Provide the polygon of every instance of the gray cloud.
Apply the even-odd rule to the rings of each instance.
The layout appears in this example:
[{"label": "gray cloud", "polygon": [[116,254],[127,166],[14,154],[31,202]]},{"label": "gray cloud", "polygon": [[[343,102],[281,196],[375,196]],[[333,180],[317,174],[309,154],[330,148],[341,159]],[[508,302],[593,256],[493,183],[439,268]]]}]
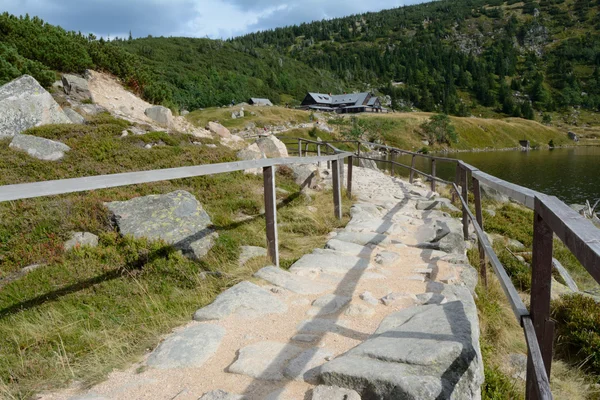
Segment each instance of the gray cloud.
[{"label": "gray cloud", "polygon": [[362,0],[307,0],[300,2],[269,0],[85,0],[3,0],[0,11],[7,11],[13,14],[37,16],[52,24],[59,25],[68,30],[80,31],[106,37],[125,36],[131,30],[136,37],[152,36],[182,36],[226,38],[254,31],[261,30],[370,11],[376,11],[424,1],[426,0],[381,0],[377,2],[366,2]]}]

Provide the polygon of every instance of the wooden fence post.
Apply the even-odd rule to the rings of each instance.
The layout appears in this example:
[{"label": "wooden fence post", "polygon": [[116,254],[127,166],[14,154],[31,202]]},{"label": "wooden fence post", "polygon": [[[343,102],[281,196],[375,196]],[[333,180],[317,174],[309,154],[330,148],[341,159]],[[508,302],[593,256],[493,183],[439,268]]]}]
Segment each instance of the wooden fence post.
[{"label": "wooden fence post", "polygon": [[[473,188],[477,222],[481,229],[484,230],[483,221],[481,201],[481,195],[480,184],[478,180],[474,177],[472,177]],[[487,272],[487,268],[486,257],[483,245],[480,239],[479,244],[480,272],[481,280],[486,288],[488,287]]]},{"label": "wooden fence post", "polygon": [[[317,146],[317,156],[320,157],[321,155],[321,147],[319,143]],[[321,167],[321,163],[319,160],[318,165],[318,167]]]},{"label": "wooden fence post", "polygon": [[[547,376],[550,377],[551,372],[554,332],[554,322],[550,320],[551,283],[552,277],[553,233],[549,225],[544,221],[539,212],[541,205],[540,201],[536,197],[534,212],[534,226],[532,264],[532,271],[530,313],[542,355]],[[533,359],[529,355],[527,371],[527,399],[537,399],[536,387],[534,380]]]},{"label": "wooden fence post", "polygon": [[[460,186],[461,185],[460,180],[461,180],[460,169],[460,164],[458,163],[456,163],[455,168],[455,182],[457,186]],[[457,201],[457,197],[458,193],[455,193],[453,190],[452,195],[452,201],[453,203]]]},{"label": "wooden fence post", "polygon": [[392,150],[390,153],[390,157],[392,162],[391,163],[391,176],[394,177],[394,169],[395,165],[394,164],[395,158],[395,154]]},{"label": "wooden fence post", "polygon": [[341,220],[342,218],[341,196],[340,177],[339,159],[335,160],[332,160],[332,167],[333,189],[334,212],[337,219]]},{"label": "wooden fence post", "polygon": [[416,157],[414,154],[412,157],[411,168],[409,181],[412,185],[414,178],[414,172]]},{"label": "wooden fence post", "polygon": [[300,139],[298,139],[298,156],[301,157],[302,157],[302,140]]},{"label": "wooden fence post", "polygon": [[463,228],[464,240],[468,240],[469,236],[468,202],[468,169],[464,168],[462,176],[462,196],[465,201],[465,206],[463,206],[463,218],[462,216]]},{"label": "wooden fence post", "polygon": [[348,157],[347,178],[347,195],[348,199],[352,199],[352,183],[353,163],[353,159],[355,159],[351,156]]},{"label": "wooden fence post", "polygon": [[[435,159],[431,159],[431,165],[432,177],[435,178],[436,176],[436,161]],[[436,190],[436,181],[437,180],[433,179],[431,181],[431,191],[435,192]]]},{"label": "wooden fence post", "polygon": [[305,147],[305,151],[304,155],[305,154],[308,156],[310,156],[309,151],[309,147],[310,143],[308,142],[307,142]]},{"label": "wooden fence post", "polygon": [[275,169],[272,165],[268,167],[263,167],[264,189],[265,216],[266,222],[267,248],[269,257],[275,266],[279,267],[278,235],[277,228],[276,190],[275,189]]}]

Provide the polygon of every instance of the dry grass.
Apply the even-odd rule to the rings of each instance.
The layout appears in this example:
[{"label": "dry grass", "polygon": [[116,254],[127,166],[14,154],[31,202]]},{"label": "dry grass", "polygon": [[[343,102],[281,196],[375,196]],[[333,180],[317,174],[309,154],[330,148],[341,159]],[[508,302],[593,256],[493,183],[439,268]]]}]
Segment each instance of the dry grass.
[{"label": "dry grass", "polygon": [[[26,399],[41,391],[65,386],[76,380],[85,386],[101,380],[112,370],[135,362],[156,345],[161,337],[175,327],[188,322],[196,309],[209,303],[224,289],[251,276],[256,270],[268,263],[267,259],[257,259],[242,267],[237,263],[241,245],[265,246],[265,221],[259,210],[263,207],[262,178],[235,173],[134,186],[47,198],[0,203],[0,277],[4,277],[32,263],[42,263],[46,265],[0,288],[0,397]],[[225,148],[209,149],[191,144],[188,136],[172,135],[169,145],[146,150],[137,138],[120,139],[122,123],[110,118],[84,126],[53,126],[35,129],[32,133],[66,142],[73,149],[60,163],[41,162],[8,148],[8,141],[0,142],[0,183],[5,184],[206,163],[233,159],[233,153]],[[198,198],[211,216],[219,237],[214,248],[199,262],[188,260],[164,243],[121,237],[110,224],[103,202],[129,199],[140,195],[167,193],[176,190],[187,190]],[[277,172],[279,233],[282,265],[290,265],[303,254],[324,245],[328,232],[342,224],[334,218],[332,193],[316,192],[304,197],[288,174]],[[64,252],[62,244],[72,230],[90,231],[101,236],[98,248],[82,248]],[[220,271],[219,276],[201,274],[207,271]],[[345,223],[350,204],[344,201]],[[314,214],[307,209],[309,205],[318,209]],[[239,222],[240,212],[249,219]]]}]

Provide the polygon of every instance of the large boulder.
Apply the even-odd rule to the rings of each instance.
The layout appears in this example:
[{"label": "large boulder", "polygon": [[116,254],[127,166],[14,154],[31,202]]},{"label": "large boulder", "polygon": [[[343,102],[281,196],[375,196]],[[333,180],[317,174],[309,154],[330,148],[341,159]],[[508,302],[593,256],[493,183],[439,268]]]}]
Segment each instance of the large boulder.
[{"label": "large boulder", "polygon": [[490,187],[484,184],[480,184],[480,186],[482,198],[494,201],[501,203],[506,203],[510,201],[510,199],[508,195],[502,193],[497,190]]},{"label": "large boulder", "polygon": [[81,101],[86,100],[91,100],[92,98],[91,92],[89,88],[87,80],[81,77],[69,74],[65,74],[62,78],[62,82],[65,93],[69,95],[77,100]]},{"label": "large boulder", "polygon": [[[240,150],[237,154],[238,159],[244,161],[256,160],[266,158],[264,154],[261,150],[256,143],[255,143],[242,150]],[[257,175],[262,173],[262,168],[252,168],[244,171],[247,174],[253,174]]]},{"label": "large boulder", "polygon": [[312,164],[298,165],[300,164],[292,164],[287,166],[292,172],[296,183],[303,189],[305,188],[316,189],[323,180],[316,165]]},{"label": "large boulder", "polygon": [[272,135],[261,138],[256,142],[258,146],[265,155],[269,158],[284,158],[289,156],[285,144],[276,137]]},{"label": "large boulder", "polygon": [[65,156],[65,152],[69,151],[70,147],[62,143],[39,137],[28,135],[19,134],[14,136],[9,146],[11,148],[23,151],[35,158],[46,161],[56,161],[61,159]]},{"label": "large boulder", "polygon": [[480,399],[480,385],[484,382],[483,366],[479,344],[479,331],[477,311],[472,297],[467,287],[453,287],[458,299],[447,303],[414,307],[394,313],[384,319],[376,332],[366,341],[325,365],[321,369],[321,380],[328,385],[335,385],[356,390],[363,398],[424,400],[429,399]]},{"label": "large boulder", "polygon": [[173,120],[173,116],[171,110],[165,107],[161,106],[153,106],[145,110],[145,115],[152,119],[154,121],[162,125],[167,127],[171,126]]},{"label": "large boulder", "polygon": [[31,76],[25,75],[0,87],[0,138],[13,136],[33,127],[48,124],[64,124],[71,123],[71,121],[51,95]]},{"label": "large boulder", "polygon": [[85,118],[81,115],[72,109],[70,108],[64,108],[64,112],[68,117],[74,124],[84,124],[85,122]]},{"label": "large boulder", "polygon": [[205,255],[212,248],[216,234],[211,226],[212,222],[209,216],[202,206],[193,195],[186,191],[177,191],[163,195],[153,195],[135,198],[131,200],[106,203],[107,208],[113,213],[113,217],[121,233],[125,235],[131,235],[137,238],[147,238],[151,240],[162,240],[183,251],[185,255],[195,258],[199,258]]},{"label": "large boulder", "polygon": [[231,137],[231,132],[226,128],[222,125],[216,122],[209,122],[206,129],[222,138],[227,138]]}]

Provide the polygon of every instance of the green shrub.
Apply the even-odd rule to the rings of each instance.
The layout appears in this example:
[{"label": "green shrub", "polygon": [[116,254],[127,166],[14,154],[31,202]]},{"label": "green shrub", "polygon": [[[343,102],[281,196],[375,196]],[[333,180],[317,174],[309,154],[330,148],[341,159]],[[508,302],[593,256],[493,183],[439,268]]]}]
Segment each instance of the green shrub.
[{"label": "green shrub", "polygon": [[450,145],[458,141],[456,130],[447,114],[437,114],[432,116],[429,120],[421,125],[421,128],[425,136],[432,144],[437,142],[441,144],[445,143]]},{"label": "green shrub", "polygon": [[564,296],[552,303],[552,317],[556,322],[557,351],[570,360],[578,363],[585,369],[594,374],[600,374],[600,308],[598,303],[592,298],[579,294]]}]

